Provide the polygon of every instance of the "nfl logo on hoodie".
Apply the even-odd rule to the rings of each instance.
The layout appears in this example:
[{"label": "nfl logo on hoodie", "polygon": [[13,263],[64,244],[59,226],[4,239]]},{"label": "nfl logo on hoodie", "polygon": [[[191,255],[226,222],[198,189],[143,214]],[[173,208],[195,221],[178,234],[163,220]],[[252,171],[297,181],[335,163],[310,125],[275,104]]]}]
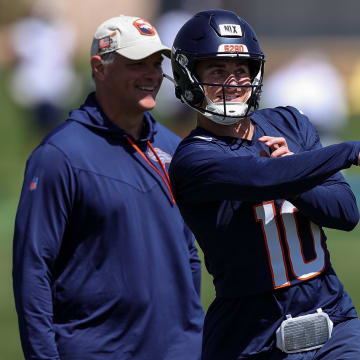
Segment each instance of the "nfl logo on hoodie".
[{"label": "nfl logo on hoodie", "polygon": [[32,191],[36,190],[37,189],[38,181],[38,177],[34,177],[31,182],[29,186],[29,190]]}]

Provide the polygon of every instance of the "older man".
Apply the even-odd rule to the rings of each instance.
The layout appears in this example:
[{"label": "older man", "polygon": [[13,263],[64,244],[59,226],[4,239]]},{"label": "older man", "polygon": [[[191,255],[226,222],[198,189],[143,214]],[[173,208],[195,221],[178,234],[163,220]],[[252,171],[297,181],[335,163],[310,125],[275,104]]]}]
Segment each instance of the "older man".
[{"label": "older man", "polygon": [[122,15],[105,21],[97,30],[91,48],[91,67],[96,87],[80,108],[71,112],[68,120],[45,138],[28,160],[23,188],[16,219],[14,242],[14,290],[22,343],[26,359],[78,360],[159,359],[179,360],[200,358],[203,312],[200,302],[200,265],[193,237],[185,225],[176,206],[167,171],[173,153],[179,141],[178,137],[156,122],[148,111],[154,108],[156,96],[162,81],[162,55],[169,56],[170,52],[162,43],[153,26],[144,19]]}]

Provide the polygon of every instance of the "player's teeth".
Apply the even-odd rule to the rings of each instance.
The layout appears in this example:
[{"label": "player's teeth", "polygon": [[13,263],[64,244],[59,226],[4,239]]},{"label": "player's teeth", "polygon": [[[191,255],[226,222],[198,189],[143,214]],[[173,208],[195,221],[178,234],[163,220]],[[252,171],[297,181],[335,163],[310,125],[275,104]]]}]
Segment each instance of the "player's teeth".
[{"label": "player's teeth", "polygon": [[152,91],[155,89],[152,87],[140,87],[140,89],[145,90]]}]

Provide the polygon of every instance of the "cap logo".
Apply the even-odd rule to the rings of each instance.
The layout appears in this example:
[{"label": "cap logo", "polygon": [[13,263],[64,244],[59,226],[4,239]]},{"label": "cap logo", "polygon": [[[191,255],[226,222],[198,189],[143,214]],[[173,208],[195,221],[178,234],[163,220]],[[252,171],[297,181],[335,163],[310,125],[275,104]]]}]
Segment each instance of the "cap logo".
[{"label": "cap logo", "polygon": [[188,64],[188,60],[186,56],[182,54],[178,54],[176,58],[176,59],[179,63],[181,66],[186,67]]},{"label": "cap logo", "polygon": [[147,20],[143,19],[138,19],[134,21],[133,24],[139,32],[141,35],[150,36],[154,36],[156,33],[155,29]]},{"label": "cap logo", "polygon": [[98,47],[100,51],[102,50],[110,47],[111,41],[110,36],[107,36],[107,37],[100,39],[99,38]]},{"label": "cap logo", "polygon": [[237,24],[220,24],[219,27],[220,31],[220,35],[222,36],[241,37],[243,36],[241,26]]},{"label": "cap logo", "polygon": [[115,31],[109,35],[98,40],[98,54],[102,54],[106,52],[112,51],[117,49],[117,45],[116,40],[117,39],[113,38],[116,34],[116,31]]}]

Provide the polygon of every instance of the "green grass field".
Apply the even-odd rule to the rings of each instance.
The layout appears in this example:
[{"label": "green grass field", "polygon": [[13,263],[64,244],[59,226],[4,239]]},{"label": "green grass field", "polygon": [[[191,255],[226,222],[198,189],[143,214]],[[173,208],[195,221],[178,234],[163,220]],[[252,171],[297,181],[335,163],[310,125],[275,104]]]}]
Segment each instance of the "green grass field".
[{"label": "green grass field", "polygon": [[[0,154],[1,158],[0,179],[0,281],[2,285],[0,293],[0,359],[13,360],[19,360],[23,359],[18,333],[17,320],[13,301],[11,272],[12,262],[12,240],[14,219],[22,182],[26,158],[40,139],[40,134],[31,133],[26,125],[26,114],[15,106],[11,101],[6,89],[9,74],[6,69],[0,70],[0,106],[2,115],[0,123]],[[328,245],[332,254],[332,261],[337,272],[345,287],[352,297],[356,307],[360,312],[360,288],[358,278],[360,267],[358,258],[360,253],[360,225],[354,231],[347,233],[331,230],[327,230],[328,240]],[[202,287],[202,303],[206,310],[214,297],[214,292],[211,279],[204,269]],[[352,122],[348,134],[360,134],[357,123]],[[353,177],[357,170],[360,176],[360,170],[355,169],[349,172],[355,184],[355,188],[359,178]],[[358,199],[360,194],[360,188],[357,193]],[[355,139],[351,135],[348,139]]]}]

